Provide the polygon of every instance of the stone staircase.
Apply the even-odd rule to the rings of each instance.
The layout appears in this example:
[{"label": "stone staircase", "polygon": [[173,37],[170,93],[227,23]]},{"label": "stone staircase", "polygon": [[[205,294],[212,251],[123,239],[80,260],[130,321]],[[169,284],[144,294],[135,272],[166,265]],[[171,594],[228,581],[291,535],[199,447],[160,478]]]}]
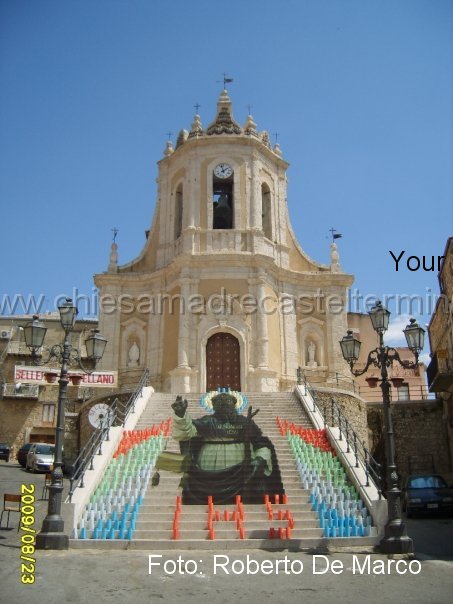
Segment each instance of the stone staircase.
[{"label": "stone staircase", "polygon": [[[181,506],[178,541],[173,540],[173,519],[176,507],[176,497],[181,494],[180,476],[170,472],[160,471],[160,481],[158,486],[150,486],[139,512],[131,546],[138,548],[156,549],[173,545],[183,549],[200,548],[200,541],[214,548],[216,543],[222,541],[222,547],[258,547],[257,540],[269,542],[269,529],[274,528],[277,537],[279,527],[285,530],[289,523],[284,514],[289,510],[294,521],[294,527],[291,531],[291,540],[321,539],[323,535],[316,513],[312,511],[308,492],[303,489],[296,467],[295,460],[286,437],[281,435],[275,417],[289,418],[301,425],[311,428],[312,424],[293,393],[249,393],[247,397],[254,410],[261,410],[253,419],[274,444],[287,500],[286,504],[281,503],[276,504],[270,495],[275,519],[270,521],[265,504],[244,504],[244,538],[240,539],[236,523],[231,520],[224,520],[225,509],[232,517],[235,505],[214,506],[221,514],[221,520],[214,523],[214,540],[211,540],[207,525],[208,505]],[[138,430],[167,419],[171,413],[171,403],[176,399],[174,395],[155,393],[137,424]],[[189,404],[189,412],[193,418],[206,414],[199,404],[200,394],[185,395]],[[169,438],[166,450],[179,452],[179,444]],[[282,547],[282,539],[275,539],[275,545]],[[279,510],[284,518],[278,519]]]},{"label": "stone staircase", "polygon": [[[371,537],[325,538],[318,514],[313,509],[308,490],[304,489],[287,435],[282,436],[276,419],[287,420],[305,428],[314,428],[311,422],[295,393],[247,393],[249,404],[260,412],[253,419],[274,445],[276,452],[285,494],[285,503],[282,496],[276,503],[274,494],[270,494],[272,516],[266,504],[243,504],[241,511],[236,505],[214,505],[214,510],[218,515],[212,524],[212,528],[208,526],[208,505],[181,505],[177,500],[181,495],[180,481],[182,475],[160,470],[160,484],[153,486],[150,480],[138,511],[132,535],[126,539],[71,539],[71,547],[117,548],[157,550],[206,549],[214,550],[237,549],[314,549],[318,550],[339,549],[352,546],[370,547],[377,541]],[[176,400],[173,394],[153,393],[136,425],[136,430],[143,430],[167,420],[172,416],[171,404]],[[186,394],[189,414],[195,418],[205,415],[206,411],[199,404],[200,394]],[[165,450],[179,452],[179,444],[169,436],[165,444]],[[180,507],[177,535],[174,531],[174,516]],[[242,516],[242,524],[236,522],[240,512]]]}]

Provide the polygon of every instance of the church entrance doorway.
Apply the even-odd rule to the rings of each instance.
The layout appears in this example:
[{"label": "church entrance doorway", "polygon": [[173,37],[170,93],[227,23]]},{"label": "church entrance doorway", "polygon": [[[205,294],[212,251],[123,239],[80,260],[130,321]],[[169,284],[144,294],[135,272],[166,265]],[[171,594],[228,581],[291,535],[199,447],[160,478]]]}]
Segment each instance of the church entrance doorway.
[{"label": "church entrance doorway", "polygon": [[229,333],[217,333],[208,339],[206,347],[206,367],[207,381],[206,390],[209,391],[217,390],[217,388],[230,388],[237,391],[241,391],[240,376],[240,348],[238,339]]}]

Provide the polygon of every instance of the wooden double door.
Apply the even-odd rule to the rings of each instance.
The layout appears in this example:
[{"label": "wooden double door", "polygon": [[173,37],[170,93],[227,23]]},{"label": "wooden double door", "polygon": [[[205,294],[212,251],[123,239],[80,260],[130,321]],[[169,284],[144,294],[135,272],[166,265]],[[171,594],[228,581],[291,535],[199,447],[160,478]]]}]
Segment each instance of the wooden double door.
[{"label": "wooden double door", "polygon": [[241,390],[240,375],[240,348],[238,339],[228,333],[217,333],[209,338],[206,347],[206,367],[207,381],[206,390],[209,391],[217,390],[217,388],[229,388],[239,391]]}]

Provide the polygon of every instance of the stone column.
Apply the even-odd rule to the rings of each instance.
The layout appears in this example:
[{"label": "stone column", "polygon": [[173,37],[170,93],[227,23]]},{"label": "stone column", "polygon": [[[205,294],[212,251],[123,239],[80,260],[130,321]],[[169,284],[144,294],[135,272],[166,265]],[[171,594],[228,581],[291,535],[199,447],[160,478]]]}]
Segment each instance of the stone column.
[{"label": "stone column", "polygon": [[259,168],[257,159],[253,157],[251,164],[251,175],[250,198],[250,228],[254,230],[260,230],[262,226],[261,210],[262,206],[261,201],[261,192],[259,178]]},{"label": "stone column", "polygon": [[153,302],[150,312],[148,324],[148,340],[147,344],[148,358],[148,365],[155,390],[162,390],[162,374],[163,344],[164,328],[163,330],[164,321],[163,306],[161,296],[164,291],[164,284],[160,283],[150,292],[150,296]]},{"label": "stone column", "polygon": [[282,328],[282,346],[284,357],[284,371],[287,379],[291,381],[296,379],[296,373],[299,362],[299,352],[297,334],[298,331],[297,326],[296,313],[294,308],[294,312],[290,312],[282,313],[280,317]]},{"label": "stone column", "polygon": [[190,297],[190,288],[191,280],[187,278],[183,278],[180,280],[181,290],[181,304],[184,308],[180,308],[178,342],[178,367],[188,367],[189,365],[188,361],[189,349],[189,317],[187,311],[187,307]]},{"label": "stone column", "polygon": [[116,284],[100,286],[99,295],[99,330],[104,337],[108,340],[105,352],[102,359],[99,364],[98,369],[115,370],[119,369],[121,314],[120,306],[118,301],[121,291],[121,287]]},{"label": "stone column", "polygon": [[[329,372],[334,373],[344,374],[347,366],[343,358],[339,342],[346,333],[347,327],[346,290],[342,287],[331,287],[326,292],[326,316],[327,338],[327,355]],[[344,307],[340,311],[338,301],[342,299]],[[329,298],[331,303],[329,305]]]},{"label": "stone column", "polygon": [[190,352],[191,340],[193,343],[193,338],[191,338],[191,328],[193,324],[191,315],[188,313],[187,308],[194,285],[198,283],[198,280],[182,276],[180,280],[181,292],[181,305],[184,305],[183,312],[179,316],[178,347],[178,366],[170,372],[171,378],[171,389],[173,393],[186,393],[191,391],[191,377],[195,373],[190,365]]},{"label": "stone column", "polygon": [[252,285],[257,302],[256,327],[255,350],[254,358],[256,368],[268,369],[269,345],[268,332],[267,317],[262,306],[262,301],[265,295],[265,279],[262,275],[257,278],[249,280],[249,284]]}]

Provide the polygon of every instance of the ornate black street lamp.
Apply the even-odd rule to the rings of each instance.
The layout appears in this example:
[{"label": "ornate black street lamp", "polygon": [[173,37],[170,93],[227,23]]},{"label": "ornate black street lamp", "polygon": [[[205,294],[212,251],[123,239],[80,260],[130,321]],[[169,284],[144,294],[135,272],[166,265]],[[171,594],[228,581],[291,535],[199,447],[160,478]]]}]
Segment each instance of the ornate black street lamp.
[{"label": "ornate black street lamp", "polygon": [[387,501],[388,511],[388,521],[385,527],[385,534],[380,543],[381,551],[388,554],[407,554],[413,552],[413,543],[411,538],[407,535],[406,526],[402,519],[401,500],[401,492],[398,486],[398,477],[395,459],[395,446],[390,405],[390,382],[388,378],[388,369],[395,361],[405,368],[417,368],[420,351],[423,349],[425,330],[418,325],[414,319],[410,319],[409,325],[403,330],[409,348],[415,356],[415,362],[407,361],[401,359],[396,349],[384,345],[383,336],[388,327],[390,313],[378,300],[375,306],[369,312],[373,327],[379,335],[379,346],[369,353],[365,368],[361,371],[354,371],[353,367],[359,357],[361,343],[354,335],[350,329],[340,342],[343,356],[348,363],[354,376],[359,376],[365,373],[371,365],[378,367],[381,371],[381,387],[383,398],[384,430],[386,457]]},{"label": "ornate black street lamp", "polygon": [[39,356],[39,351],[43,344],[47,329],[37,315],[24,328],[24,333],[26,345],[31,350],[33,364],[44,364],[53,359],[58,361],[61,365],[60,372],[54,460],[51,483],[49,487],[49,494],[48,513],[42,524],[41,532],[36,536],[36,549],[54,549],[58,550],[67,549],[69,538],[64,532],[64,523],[61,513],[61,505],[63,486],[62,460],[64,439],[65,408],[66,394],[69,381],[68,370],[71,365],[76,364],[86,373],[92,373],[96,365],[103,355],[107,340],[100,335],[97,330],[93,330],[85,342],[89,367],[84,364],[78,351],[73,349],[70,340],[69,335],[73,329],[78,310],[73,304],[71,299],[67,298],[58,308],[60,315],[60,321],[65,334],[63,345],[58,344],[51,347],[48,358],[44,360]]}]

